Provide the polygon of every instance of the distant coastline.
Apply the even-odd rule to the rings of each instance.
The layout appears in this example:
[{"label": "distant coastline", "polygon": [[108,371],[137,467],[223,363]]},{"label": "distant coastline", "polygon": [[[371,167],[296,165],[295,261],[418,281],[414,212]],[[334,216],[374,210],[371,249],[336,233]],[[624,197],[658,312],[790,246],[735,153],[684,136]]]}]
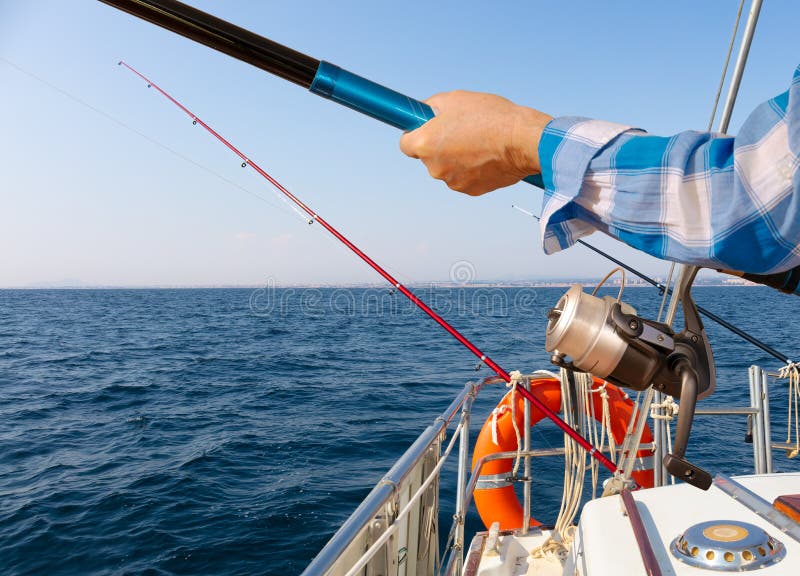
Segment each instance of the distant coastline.
[{"label": "distant coastline", "polygon": [[[191,285],[108,285],[43,283],[29,285],[0,287],[0,290],[172,290],[255,289],[265,288],[265,284],[229,284]],[[585,278],[583,279],[554,279],[507,281],[502,280],[462,283],[447,281],[416,282],[407,284],[409,288],[551,288],[566,288],[576,283],[586,286],[595,286],[601,278]],[[271,287],[278,289],[353,289],[384,288],[387,284],[379,282],[372,283],[317,283],[275,284]],[[761,285],[739,278],[696,278],[693,287],[706,287],[759,286]],[[630,279],[626,279],[626,288],[653,287],[652,285],[637,278]],[[605,284],[609,287],[619,287],[619,280],[615,278]],[[664,279],[654,278],[659,284],[664,284]]]}]

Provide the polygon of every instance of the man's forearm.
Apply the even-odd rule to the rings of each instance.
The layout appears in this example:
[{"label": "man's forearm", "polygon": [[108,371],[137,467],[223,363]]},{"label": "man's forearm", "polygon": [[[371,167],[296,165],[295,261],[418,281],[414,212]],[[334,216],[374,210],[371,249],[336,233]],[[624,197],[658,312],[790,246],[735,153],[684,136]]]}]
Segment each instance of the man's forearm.
[{"label": "man's forearm", "polygon": [[543,246],[548,254],[569,246],[580,237],[598,229],[656,257],[708,267],[765,273],[789,269],[800,264],[800,208],[797,148],[798,130],[790,114],[794,103],[787,92],[755,109],[736,137],[689,131],[666,137],[651,136],[623,126],[579,118],[559,118],[549,124],[539,145],[546,191],[542,219]]},{"label": "man's forearm", "polygon": [[540,170],[546,187],[542,215],[542,242],[548,254],[572,245],[579,238],[598,229],[654,256],[698,265],[759,273],[779,272],[800,264],[800,66],[796,71],[790,90],[754,110],[736,138],[700,132],[683,132],[667,138],[651,136],[623,125],[578,118],[556,118],[487,93],[451,92],[428,99],[437,116],[401,139],[402,151],[422,160],[432,175],[455,189],[475,196],[511,184]]}]

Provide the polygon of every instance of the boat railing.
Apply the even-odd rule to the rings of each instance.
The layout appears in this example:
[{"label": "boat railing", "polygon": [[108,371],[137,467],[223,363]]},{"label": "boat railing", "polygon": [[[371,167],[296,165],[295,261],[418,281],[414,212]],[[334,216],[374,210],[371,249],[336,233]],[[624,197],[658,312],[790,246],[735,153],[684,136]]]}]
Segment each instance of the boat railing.
[{"label": "boat railing", "polygon": [[[489,377],[478,383],[469,382],[440,416],[429,425],[344,523],[304,571],[302,575],[352,576],[356,574],[370,576],[387,575],[458,574],[463,563],[465,517],[483,461],[516,457],[518,452],[495,454],[478,462],[470,478],[470,422],[473,402],[485,386],[506,384],[501,378]],[[438,544],[438,485],[439,471],[458,442],[458,466],[455,511],[442,558]],[[530,424],[523,432],[523,450],[519,455],[525,462],[523,484],[526,517],[530,519],[530,462],[533,457],[561,455],[563,449],[530,450]],[[525,422],[530,423],[530,411],[526,401]],[[453,428],[448,440],[448,429]]]},{"label": "boat railing", "polygon": [[[563,448],[531,449],[531,413],[529,403],[525,402],[522,451],[492,453],[470,466],[470,422],[473,403],[484,386],[506,384],[501,378],[491,377],[478,383],[468,382],[443,413],[432,422],[374,488],[304,571],[303,575],[368,576],[411,576],[437,574],[449,576],[461,573],[464,560],[466,515],[484,463],[500,459],[522,458],[523,474],[511,480],[521,483],[523,522],[520,533],[524,535],[530,522],[532,458],[564,455]],[[695,414],[707,416],[745,415],[748,419],[747,440],[752,436],[755,473],[772,472],[771,450],[784,447],[770,442],[767,372],[753,365],[750,369],[750,406],[699,408]],[[458,443],[455,513],[444,546],[439,548],[438,504],[439,496],[438,486],[440,470]],[[656,442],[638,448],[653,450],[657,467],[662,447]],[[657,416],[653,424],[666,426],[665,419]],[[661,484],[656,473],[656,486]],[[607,445],[600,450],[608,451]]]},{"label": "boat railing", "polygon": [[[441,468],[457,442],[460,442],[458,453],[459,469],[457,504],[465,501],[466,478],[462,470],[467,470],[469,453],[469,427],[472,404],[483,386],[503,381],[495,378],[489,378],[479,383],[469,382],[442,414],[429,425],[364,500],[304,571],[304,575],[384,575],[395,574],[409,576],[437,573],[440,564],[438,537],[438,481]],[[443,452],[442,447],[447,438],[448,429],[458,419]],[[463,520],[458,535],[459,541],[463,541]],[[464,518],[464,509],[456,509],[456,516]]]},{"label": "boat railing", "polygon": [[[770,425],[768,372],[755,364],[749,367],[749,384],[750,406],[718,406],[710,407],[698,406],[694,416],[747,416],[747,424],[744,441],[752,443],[754,474],[773,473],[772,449],[785,449],[786,445],[772,442]],[[654,414],[655,437],[657,449],[655,456],[655,486],[661,486],[670,481],[662,462],[664,443],[659,440],[666,437],[666,421],[672,418],[666,414],[663,407],[659,407]]]}]

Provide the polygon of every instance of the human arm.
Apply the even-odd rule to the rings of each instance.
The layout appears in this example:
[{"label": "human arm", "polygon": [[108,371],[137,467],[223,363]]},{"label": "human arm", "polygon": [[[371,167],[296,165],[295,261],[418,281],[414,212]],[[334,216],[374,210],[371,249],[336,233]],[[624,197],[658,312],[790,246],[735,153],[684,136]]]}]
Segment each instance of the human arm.
[{"label": "human arm", "polygon": [[578,118],[558,118],[548,125],[539,144],[545,190],[542,218],[542,240],[545,252],[552,253],[571,245],[579,238],[598,229],[656,257],[713,268],[764,274],[790,269],[800,264],[800,175],[798,157],[800,146],[800,68],[796,69],[791,89],[753,110],[736,137],[704,132],[687,131],[668,137],[651,136],[625,126]]},{"label": "human arm", "polygon": [[[800,265],[800,67],[789,90],[754,110],[736,137],[700,132],[683,132],[667,138],[651,136],[627,126],[579,118],[558,118],[548,122],[543,130],[533,120],[547,119],[547,115],[525,117],[515,107],[505,110],[536,146],[536,156],[514,141],[507,121],[494,120],[500,129],[493,133],[489,122],[471,123],[467,102],[458,102],[460,92],[436,97],[439,116],[418,130],[403,137],[403,152],[422,159],[434,176],[445,180],[451,188],[476,194],[509,184],[526,169],[542,171],[545,189],[541,231],[544,249],[549,254],[570,246],[582,236],[601,230],[655,256],[703,266],[767,274]],[[503,178],[492,179],[492,162],[473,162],[474,158],[512,158],[521,151],[529,161],[500,163]],[[505,107],[493,96],[482,103],[496,109],[484,113],[490,119]],[[482,152],[476,156],[463,152],[474,146]],[[449,115],[454,104],[461,104],[458,115]],[[450,123],[462,122],[462,129],[450,128]]]},{"label": "human arm", "polygon": [[426,101],[437,115],[421,127],[402,136],[400,142],[401,150],[409,156],[420,159],[426,166],[432,177],[443,180],[451,189],[475,196],[515,183],[527,176],[539,173],[538,145],[543,129],[553,117],[534,109],[517,105],[497,95],[461,91],[437,94]]}]

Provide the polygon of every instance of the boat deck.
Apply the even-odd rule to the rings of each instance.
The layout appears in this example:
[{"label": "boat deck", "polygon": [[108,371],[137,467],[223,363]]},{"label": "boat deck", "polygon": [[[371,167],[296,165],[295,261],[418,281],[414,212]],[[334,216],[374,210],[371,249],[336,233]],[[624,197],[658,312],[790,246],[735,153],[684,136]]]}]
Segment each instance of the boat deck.
[{"label": "boat deck", "polygon": [[[785,547],[785,556],[774,553],[768,545],[763,546],[765,559],[773,561],[757,569],[758,573],[770,576],[796,576],[800,571],[800,542],[766,519],[746,503],[745,495],[730,495],[716,483],[706,492],[685,484],[678,484],[631,493],[636,510],[641,519],[644,535],[652,550],[655,566],[646,566],[636,538],[635,530],[620,495],[590,501],[585,505],[572,549],[565,565],[553,560],[532,559],[530,551],[541,545],[550,534],[548,530],[533,530],[525,536],[508,533],[499,533],[495,547],[488,532],[480,533],[473,542],[464,569],[464,575],[497,576],[545,576],[566,574],[587,576],[611,574],[623,575],[660,574],[667,576],[697,576],[718,571],[737,571],[735,564],[752,559],[745,550],[713,555],[707,564],[717,566],[716,570],[691,565],[673,556],[670,550],[672,542],[692,526],[705,522],[734,526],[746,523],[762,529]],[[736,477],[735,481],[770,504],[767,514],[773,514],[771,504],[778,496],[800,493],[800,472]],[[694,553],[701,560],[707,552],[702,547]],[[800,531],[796,523],[787,530]],[[759,555],[757,544],[753,549],[757,560]]]}]

